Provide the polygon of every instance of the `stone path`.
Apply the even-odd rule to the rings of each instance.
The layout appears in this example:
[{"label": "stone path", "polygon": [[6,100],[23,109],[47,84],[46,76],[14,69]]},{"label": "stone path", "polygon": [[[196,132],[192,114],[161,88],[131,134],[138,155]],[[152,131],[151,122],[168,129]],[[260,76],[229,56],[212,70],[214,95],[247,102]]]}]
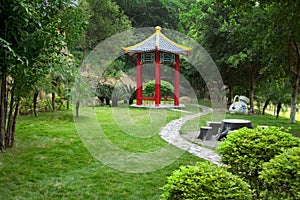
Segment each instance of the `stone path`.
[{"label": "stone path", "polygon": [[[214,111],[210,108],[205,106],[199,106],[202,108],[203,112],[192,115],[182,117],[182,118],[174,120],[169,123],[162,129],[160,133],[159,133],[162,138],[163,139],[169,143],[178,147],[179,148],[189,152],[194,155],[199,157],[210,161],[216,164],[221,164],[220,161],[220,156],[213,151],[212,149],[204,147],[194,143],[191,141],[187,140],[187,137],[182,137],[179,132],[180,129],[183,124],[189,120],[196,118]],[[187,136],[191,138],[191,135]],[[216,144],[215,141],[214,144]]]}]

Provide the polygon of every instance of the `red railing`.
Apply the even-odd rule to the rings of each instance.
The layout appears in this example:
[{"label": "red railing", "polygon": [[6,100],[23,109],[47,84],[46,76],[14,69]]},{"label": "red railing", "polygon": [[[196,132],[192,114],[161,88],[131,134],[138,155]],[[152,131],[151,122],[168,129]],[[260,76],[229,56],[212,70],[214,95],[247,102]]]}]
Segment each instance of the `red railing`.
[{"label": "red railing", "polygon": [[[145,105],[150,105],[155,104],[155,97],[142,97],[142,103]],[[164,101],[162,101],[164,104],[171,103],[171,100],[173,104],[174,96],[163,96],[160,98]]]}]

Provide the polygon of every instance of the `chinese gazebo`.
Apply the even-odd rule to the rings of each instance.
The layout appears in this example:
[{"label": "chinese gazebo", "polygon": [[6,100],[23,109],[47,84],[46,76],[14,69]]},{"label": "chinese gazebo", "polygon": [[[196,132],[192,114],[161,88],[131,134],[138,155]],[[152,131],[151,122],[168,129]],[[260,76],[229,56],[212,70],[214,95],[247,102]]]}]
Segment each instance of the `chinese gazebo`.
[{"label": "chinese gazebo", "polygon": [[137,84],[136,97],[136,106],[142,106],[143,100],[142,89],[143,91],[142,68],[143,63],[151,63],[155,62],[155,94],[154,99],[156,107],[159,107],[161,102],[160,85],[161,80],[160,69],[160,64],[175,63],[174,86],[174,107],[179,107],[179,93],[180,71],[180,64],[179,55],[187,55],[191,52],[191,48],[180,45],[172,41],[165,36],[161,32],[161,27],[155,27],[156,32],[143,41],[135,45],[123,48],[125,52],[131,55],[136,55],[136,80]]}]

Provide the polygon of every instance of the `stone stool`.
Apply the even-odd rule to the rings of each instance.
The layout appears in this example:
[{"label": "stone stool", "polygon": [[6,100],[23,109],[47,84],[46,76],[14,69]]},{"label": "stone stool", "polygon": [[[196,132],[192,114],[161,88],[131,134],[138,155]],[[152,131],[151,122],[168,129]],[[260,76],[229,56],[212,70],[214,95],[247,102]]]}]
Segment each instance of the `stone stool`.
[{"label": "stone stool", "polygon": [[221,129],[222,122],[211,121],[207,121],[206,123],[208,127],[212,127],[212,131],[211,129],[212,135],[217,135],[219,131],[220,127]]},{"label": "stone stool", "polygon": [[212,132],[211,134],[212,127],[203,126],[200,128],[200,132],[197,138],[203,140],[210,140],[212,137]]}]

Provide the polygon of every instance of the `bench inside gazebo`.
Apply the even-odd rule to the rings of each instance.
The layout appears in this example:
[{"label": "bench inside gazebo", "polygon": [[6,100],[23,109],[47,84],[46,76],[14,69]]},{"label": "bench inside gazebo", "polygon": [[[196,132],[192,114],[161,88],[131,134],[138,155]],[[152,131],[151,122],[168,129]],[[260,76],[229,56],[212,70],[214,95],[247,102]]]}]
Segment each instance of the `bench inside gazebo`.
[{"label": "bench inside gazebo", "polygon": [[[124,47],[123,50],[130,55],[136,55],[136,82],[137,86],[136,93],[136,104],[130,105],[133,107],[143,107],[164,108],[169,107],[175,108],[184,107],[184,105],[179,103],[180,93],[179,89],[180,81],[180,62],[179,55],[187,55],[191,52],[191,48],[178,44],[171,40],[161,33],[161,27],[155,27],[155,32],[143,41],[136,44],[128,47]],[[161,82],[161,64],[170,64],[170,62],[174,64],[175,71],[174,76],[174,95],[175,96],[171,97],[173,104],[170,104],[171,101],[161,100],[163,99],[160,92]],[[155,63],[155,97],[143,97],[142,93],[143,89],[143,84],[142,69],[145,63]],[[154,100],[154,104],[148,103]],[[171,98],[168,96],[168,100]]]}]

